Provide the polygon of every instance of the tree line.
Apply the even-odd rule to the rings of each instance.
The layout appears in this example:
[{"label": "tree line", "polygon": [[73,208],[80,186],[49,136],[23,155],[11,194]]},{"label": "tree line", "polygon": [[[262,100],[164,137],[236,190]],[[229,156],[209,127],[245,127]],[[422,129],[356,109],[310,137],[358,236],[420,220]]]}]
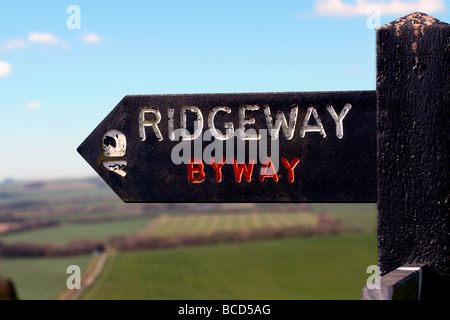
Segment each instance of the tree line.
[{"label": "tree line", "polygon": [[299,225],[279,227],[267,227],[245,230],[217,231],[209,234],[179,235],[164,236],[150,235],[140,235],[118,236],[112,237],[105,241],[89,240],[85,239],[74,241],[64,245],[51,243],[43,244],[24,243],[6,244],[0,242],[0,254],[4,257],[46,257],[80,255],[90,254],[94,252],[102,252],[106,248],[110,248],[117,251],[128,251],[171,248],[204,245],[209,244],[236,243],[272,239],[276,239],[336,234],[344,232],[359,232],[363,229],[356,227],[349,228],[345,226],[338,220],[332,217],[325,215],[319,215],[317,226],[305,226]]}]

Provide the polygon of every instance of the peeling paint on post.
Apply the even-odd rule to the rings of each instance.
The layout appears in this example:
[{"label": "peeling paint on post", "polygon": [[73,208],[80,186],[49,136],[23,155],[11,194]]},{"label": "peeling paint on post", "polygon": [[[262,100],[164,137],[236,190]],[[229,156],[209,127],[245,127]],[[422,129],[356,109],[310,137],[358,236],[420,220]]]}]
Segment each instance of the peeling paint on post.
[{"label": "peeling paint on post", "polygon": [[125,156],[127,146],[126,137],[120,130],[111,129],[104,134],[102,138],[102,159],[101,163],[103,167],[110,171],[114,172],[123,177],[127,176],[126,175],[126,171],[123,170],[127,165],[127,161],[122,159],[117,159]]},{"label": "peeling paint on post", "polygon": [[385,274],[406,263],[425,263],[447,280],[450,279],[449,258],[450,254],[449,185],[450,180],[449,171],[450,85],[450,26],[423,13],[413,13],[377,29],[377,120],[378,132],[377,141],[378,197],[378,251],[381,273]]}]

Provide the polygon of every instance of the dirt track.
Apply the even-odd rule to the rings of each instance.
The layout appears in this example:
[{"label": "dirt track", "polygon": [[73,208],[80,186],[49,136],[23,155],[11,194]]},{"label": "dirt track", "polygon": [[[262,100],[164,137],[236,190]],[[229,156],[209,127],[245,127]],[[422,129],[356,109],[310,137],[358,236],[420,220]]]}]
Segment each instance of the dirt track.
[{"label": "dirt track", "polygon": [[85,291],[95,280],[101,272],[108,257],[112,252],[108,249],[104,251],[104,252],[97,256],[89,266],[86,271],[82,276],[81,281],[81,289],[68,289],[61,294],[58,298],[58,300],[78,300]]}]

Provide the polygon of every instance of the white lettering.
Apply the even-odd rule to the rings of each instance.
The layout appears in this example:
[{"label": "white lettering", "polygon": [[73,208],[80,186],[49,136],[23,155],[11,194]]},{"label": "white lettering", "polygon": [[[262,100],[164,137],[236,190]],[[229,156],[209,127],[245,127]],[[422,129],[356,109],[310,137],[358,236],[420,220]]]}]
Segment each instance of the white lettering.
[{"label": "white lettering", "polygon": [[[314,107],[310,106],[307,110],[307,112],[305,118],[304,118],[302,127],[300,131],[300,134],[301,138],[304,138],[306,132],[319,132],[323,137],[324,138],[326,137],[326,133],[319,117],[317,111]],[[316,125],[308,125],[311,115],[313,115],[315,119],[316,123]]]},{"label": "white lettering", "polygon": [[[152,108],[145,107],[140,110],[139,123],[139,129],[141,141],[145,141],[146,139],[145,127],[149,126],[153,128],[155,134],[158,139],[158,141],[162,141],[163,139],[162,135],[158,127],[158,125],[161,119],[161,115],[159,111],[159,110]],[[147,113],[151,113],[155,115],[155,119],[151,120],[146,120],[145,116],[146,114]]]},{"label": "white lettering", "polygon": [[246,111],[255,111],[259,110],[259,106],[257,105],[245,105],[240,107],[239,108],[239,122],[240,136],[241,140],[258,140],[260,139],[260,135],[256,134],[247,134],[245,130],[245,126],[249,124],[254,124],[256,119],[252,118],[246,118]]},{"label": "white lettering", "polygon": [[[202,113],[198,107],[194,106],[183,106],[181,109],[181,121],[182,139],[185,140],[194,140],[200,136],[202,132],[203,128],[203,117]],[[194,133],[190,135],[187,129],[186,130],[187,126],[186,111],[190,111],[196,113],[197,117],[196,121],[194,123]]]},{"label": "white lettering", "polygon": [[231,109],[227,107],[221,106],[213,108],[213,110],[209,113],[208,120],[208,126],[211,130],[211,134],[217,139],[222,140],[226,140],[232,138],[234,134],[234,128],[233,123],[229,122],[225,122],[224,126],[226,130],[226,134],[224,135],[217,131],[214,124],[214,119],[217,112],[222,111],[227,113],[231,113]]},{"label": "white lettering", "polygon": [[351,104],[347,103],[344,107],[339,116],[338,117],[332,105],[329,105],[326,107],[328,111],[332,117],[335,122],[336,126],[336,136],[340,139],[342,139],[344,135],[343,126],[343,120],[351,108]]},{"label": "white lettering", "polygon": [[277,140],[279,136],[280,127],[282,127],[285,136],[287,140],[291,140],[293,137],[297,119],[298,111],[298,106],[292,104],[289,119],[289,126],[287,123],[286,118],[283,112],[279,111],[276,116],[275,123],[273,126],[271,113],[269,105],[264,105],[264,111],[266,119],[267,126],[272,140]]}]

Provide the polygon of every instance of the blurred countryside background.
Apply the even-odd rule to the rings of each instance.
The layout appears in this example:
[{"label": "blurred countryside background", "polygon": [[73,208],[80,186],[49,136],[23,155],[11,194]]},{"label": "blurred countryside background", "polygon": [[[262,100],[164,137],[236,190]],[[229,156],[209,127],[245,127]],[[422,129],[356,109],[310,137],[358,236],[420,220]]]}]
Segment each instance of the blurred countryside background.
[{"label": "blurred countryside background", "polygon": [[[377,265],[376,204],[124,204],[100,179],[76,152],[78,146],[126,94],[140,94],[375,90],[375,27],[415,11],[421,11],[445,22],[450,22],[449,0],[243,0],[57,1],[0,0],[0,150],[0,293],[8,288],[4,280],[10,279],[19,299],[360,299],[362,289],[370,275],[365,272],[368,266]],[[82,273],[82,290],[67,290],[67,266],[78,265]]]}]

